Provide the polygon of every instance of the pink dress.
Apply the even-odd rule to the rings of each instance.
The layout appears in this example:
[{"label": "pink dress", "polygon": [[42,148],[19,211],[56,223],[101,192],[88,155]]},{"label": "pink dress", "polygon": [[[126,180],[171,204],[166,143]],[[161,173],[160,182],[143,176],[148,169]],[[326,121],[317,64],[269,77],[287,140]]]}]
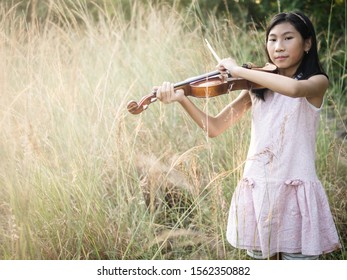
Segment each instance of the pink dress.
[{"label": "pink dress", "polygon": [[339,240],[325,191],[316,174],[315,161],[316,136],[321,108],[317,108],[308,102],[306,98],[291,98],[268,90],[265,94],[265,102],[252,96],[252,120],[251,141],[243,176],[233,195],[228,221],[227,234],[228,240],[234,247],[251,250],[260,250],[265,258],[277,252],[296,253],[301,253],[305,255],[319,255],[340,248]]}]

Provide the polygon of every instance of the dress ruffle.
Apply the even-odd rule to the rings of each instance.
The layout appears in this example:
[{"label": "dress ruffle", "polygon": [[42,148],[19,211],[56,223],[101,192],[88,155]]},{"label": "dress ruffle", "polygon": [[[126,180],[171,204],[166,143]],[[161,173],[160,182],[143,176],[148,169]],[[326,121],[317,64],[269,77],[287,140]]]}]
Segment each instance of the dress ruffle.
[{"label": "dress ruffle", "polygon": [[330,252],[336,249],[340,248],[339,240],[327,198],[326,194],[320,181],[306,181],[299,179],[290,179],[283,182],[262,182],[249,178],[243,178],[239,183],[234,193],[230,209],[227,233],[228,240],[233,246],[241,249],[256,250],[262,251],[264,257],[270,256],[278,252],[295,253],[301,253],[305,255],[318,255]]}]

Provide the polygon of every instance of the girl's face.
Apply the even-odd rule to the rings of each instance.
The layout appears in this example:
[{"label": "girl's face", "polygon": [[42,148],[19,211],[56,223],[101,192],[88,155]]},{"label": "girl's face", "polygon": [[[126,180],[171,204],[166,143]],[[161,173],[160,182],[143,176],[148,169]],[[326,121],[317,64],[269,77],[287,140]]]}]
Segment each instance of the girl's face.
[{"label": "girl's face", "polygon": [[299,33],[291,23],[287,22],[283,22],[273,27],[269,34],[267,44],[267,49],[269,56],[271,60],[278,68],[280,74],[290,77],[294,75],[302,60],[305,52],[310,50],[311,44],[311,39],[304,40],[300,33]]}]

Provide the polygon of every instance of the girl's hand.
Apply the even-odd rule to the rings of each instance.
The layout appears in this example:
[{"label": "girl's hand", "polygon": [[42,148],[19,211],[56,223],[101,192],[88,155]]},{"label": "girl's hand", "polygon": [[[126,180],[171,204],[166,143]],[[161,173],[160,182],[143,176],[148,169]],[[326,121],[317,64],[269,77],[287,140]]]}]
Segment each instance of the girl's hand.
[{"label": "girl's hand", "polygon": [[165,82],[160,86],[154,87],[153,90],[156,90],[156,95],[157,99],[166,104],[168,104],[174,102],[180,102],[184,99],[185,95],[184,96],[184,91],[181,89],[175,91],[174,88],[173,84],[169,82]]},{"label": "girl's hand", "polygon": [[239,67],[235,60],[229,57],[229,58],[222,59],[217,66],[217,69],[223,74],[228,74],[228,73],[232,75],[233,76],[236,74],[234,73],[233,73],[236,67]]}]

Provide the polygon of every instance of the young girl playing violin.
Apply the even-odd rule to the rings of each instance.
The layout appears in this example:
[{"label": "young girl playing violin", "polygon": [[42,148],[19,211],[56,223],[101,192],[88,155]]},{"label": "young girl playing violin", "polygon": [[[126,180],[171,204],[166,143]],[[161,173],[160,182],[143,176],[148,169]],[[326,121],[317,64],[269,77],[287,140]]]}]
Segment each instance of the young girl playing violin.
[{"label": "young girl playing violin", "polygon": [[250,109],[252,113],[251,140],[243,175],[233,195],[230,210],[227,229],[227,239],[234,247],[247,250],[248,255],[257,259],[279,258],[284,259],[318,259],[321,254],[331,252],[340,247],[339,239],[323,186],[317,176],[315,168],[315,146],[317,129],[324,96],[328,86],[328,78],[319,63],[315,31],[310,19],[300,12],[278,13],[272,20],[266,32],[266,49],[269,61],[277,66],[278,73],[256,71],[241,67],[231,58],[222,59],[217,67],[218,70],[263,86],[266,90],[255,92],[248,90],[242,90],[237,98],[228,105],[215,117],[206,114],[194,105],[181,89],[174,91],[173,83],[165,82],[157,89],[156,97],[164,103],[179,102],[195,122],[211,137],[216,137],[234,124]]}]

